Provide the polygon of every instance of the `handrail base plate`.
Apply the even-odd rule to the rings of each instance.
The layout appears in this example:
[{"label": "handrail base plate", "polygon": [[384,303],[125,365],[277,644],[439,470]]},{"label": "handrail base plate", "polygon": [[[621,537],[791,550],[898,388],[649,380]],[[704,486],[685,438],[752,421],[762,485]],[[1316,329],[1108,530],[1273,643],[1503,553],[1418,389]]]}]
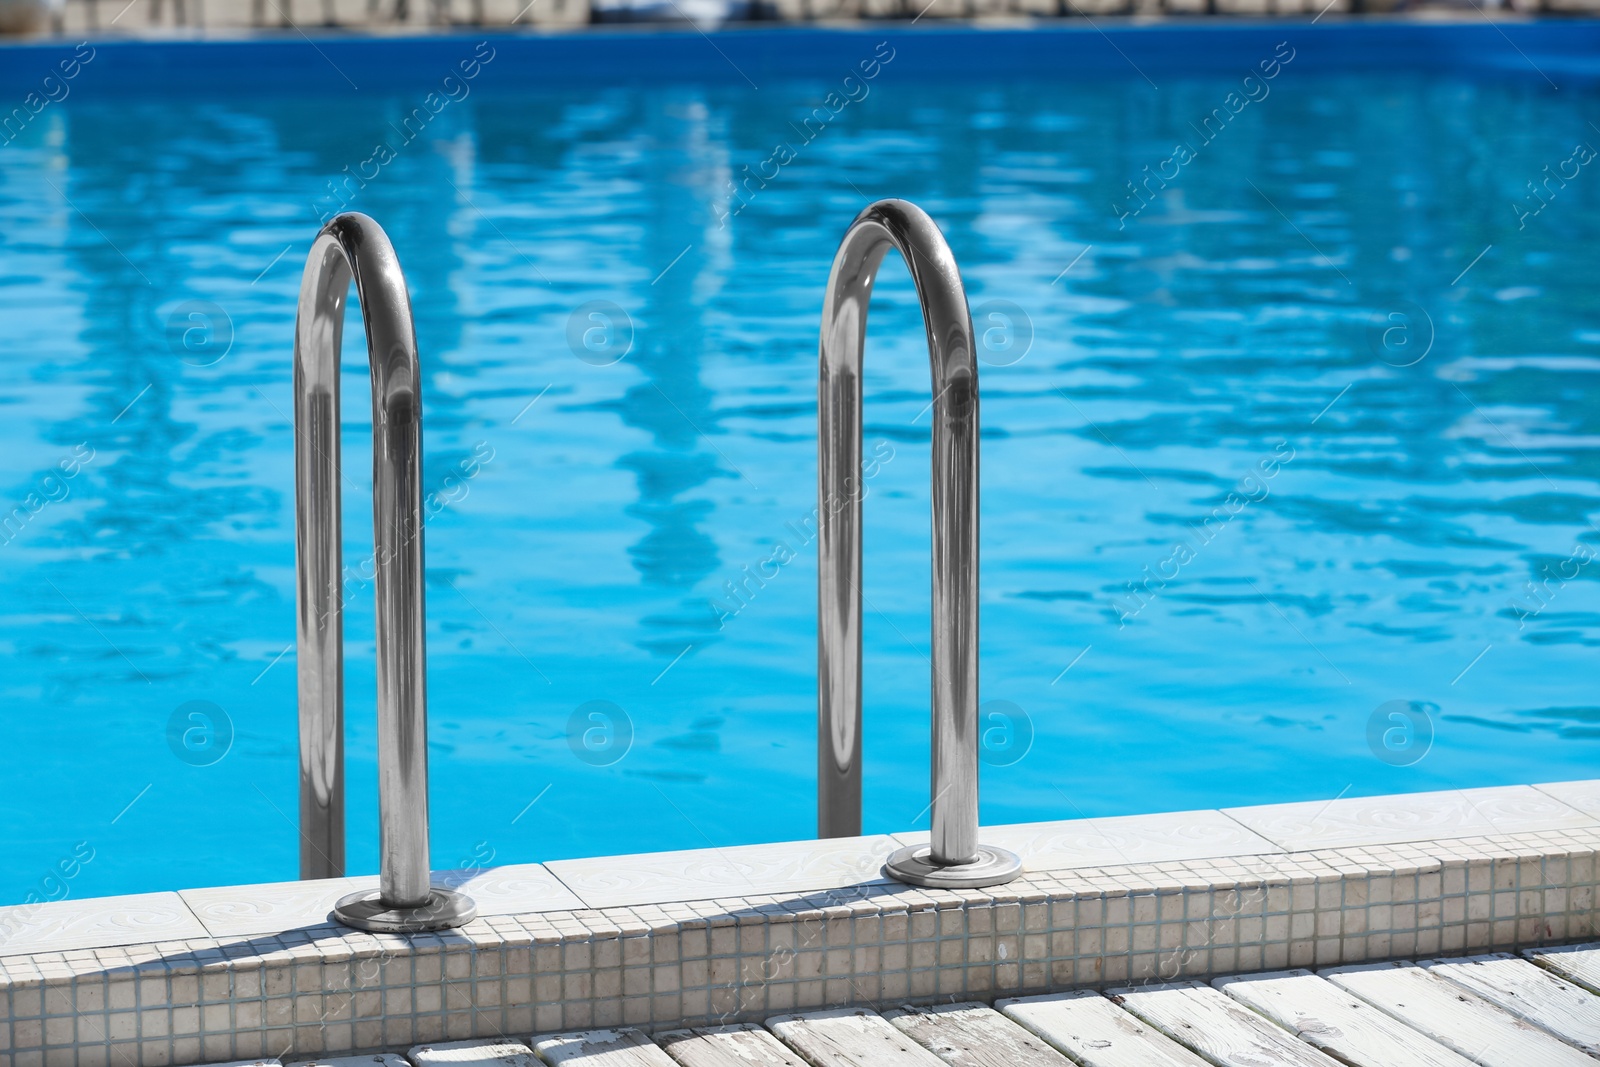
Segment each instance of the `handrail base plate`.
[{"label": "handrail base plate", "polygon": [[467,895],[433,886],[427,903],[413,907],[392,907],[384,903],[379,889],[371,889],[349,894],[337,902],[330,916],[335,922],[358,929],[378,933],[408,933],[437,931],[459,927],[471,921],[476,915],[476,905]]},{"label": "handrail base plate", "polygon": [[903,883],[931,888],[983,888],[1010,882],[1022,873],[1022,861],[1015,853],[995,847],[979,845],[977,858],[968,863],[956,865],[938,865],[931,861],[931,845],[916,845],[902,848],[893,853],[882,868],[885,876]]}]

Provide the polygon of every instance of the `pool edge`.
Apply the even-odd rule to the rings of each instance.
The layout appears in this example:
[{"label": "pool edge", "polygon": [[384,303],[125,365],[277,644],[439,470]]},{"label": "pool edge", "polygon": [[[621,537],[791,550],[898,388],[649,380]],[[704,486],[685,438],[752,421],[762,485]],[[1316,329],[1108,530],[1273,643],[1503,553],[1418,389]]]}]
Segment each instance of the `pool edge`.
[{"label": "pool edge", "polygon": [[629,1024],[649,1030],[760,1019],[779,1011],[1007,996],[1155,980],[1554,944],[1593,936],[1600,851],[1600,780],[986,828],[986,837],[1024,853],[1024,879],[992,890],[929,891],[887,883],[876,868],[885,854],[916,834],[734,847],[444,872],[435,879],[477,896],[482,914],[461,931],[405,937],[363,934],[326,925],[324,904],[363,879],[194,890],[0,908],[0,989],[6,995],[0,1054],[24,1065],[181,1064],[378,1050],[428,1042]]}]

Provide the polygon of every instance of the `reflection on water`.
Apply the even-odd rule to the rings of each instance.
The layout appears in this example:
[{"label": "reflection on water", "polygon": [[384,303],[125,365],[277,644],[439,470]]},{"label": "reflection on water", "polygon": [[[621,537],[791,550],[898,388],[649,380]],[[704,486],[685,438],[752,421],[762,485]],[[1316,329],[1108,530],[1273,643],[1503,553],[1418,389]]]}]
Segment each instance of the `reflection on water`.
[{"label": "reflection on water", "polygon": [[[654,230],[639,249],[648,268],[663,264],[643,295],[638,315],[644,325],[636,350],[627,357],[645,379],[626,389],[615,409],[623,424],[649,434],[648,445],[618,458],[617,463],[637,479],[638,501],[626,511],[649,525],[649,531],[628,549],[643,582],[683,595],[719,565],[716,540],[702,528],[716,506],[708,496],[697,492],[713,478],[733,475],[720,462],[706,436],[722,433],[712,391],[701,379],[709,339],[703,321],[708,293],[696,293],[696,281],[706,273],[706,252],[697,250],[692,240],[675,249],[667,242],[677,235]],[[653,125],[660,142],[662,177],[639,190],[653,217],[704,220],[708,215],[704,188],[691,183],[684,156],[695,147],[693,124],[667,118]],[[674,632],[683,625],[665,617],[643,620],[654,634],[641,645],[654,651],[675,653],[683,646]]]},{"label": "reflection on water", "polygon": [[[1587,284],[1600,191],[1585,170],[1534,217],[1513,211],[1532,179],[1589,139],[1590,86],[1386,75],[1378,82],[1293,70],[1119,225],[1127,185],[1226,92],[1225,80],[946,86],[913,82],[892,69],[727,219],[728,183],[762,162],[829,89],[824,82],[494,96],[491,71],[353,197],[394,239],[412,289],[425,378],[431,730],[435,867],[801,837],[812,829],[815,569],[808,544],[786,559],[815,504],[815,334],[828,263],[847,222],[873,196],[905,195],[942,222],[976,301],[1007,300],[1024,309],[1035,335],[1027,358],[983,373],[983,697],[1022,710],[1033,746],[985,763],[985,819],[994,822],[1590,776],[1600,716],[1580,687],[1600,631],[1596,298]],[[332,108],[310,99],[54,107],[8,148],[0,178],[0,256],[10,358],[0,364],[6,533],[0,545],[8,732],[0,900],[22,900],[62,858],[88,855],[74,895],[289,878],[296,872],[290,349],[295,293],[326,181],[369,153],[409,103],[397,97]],[[926,817],[929,382],[919,314],[903,266],[891,258],[880,280],[867,356],[867,436],[894,450],[872,479],[866,533],[867,828],[897,830]],[[351,863],[376,867],[369,412],[358,322],[349,323],[344,397]],[[579,359],[568,339],[574,314],[596,300],[621,309],[633,339],[620,361]],[[226,717],[201,760],[168,724],[196,700]],[[1414,709],[1431,748],[1384,752],[1395,706]],[[583,705],[609,708],[607,722],[568,730]]]}]

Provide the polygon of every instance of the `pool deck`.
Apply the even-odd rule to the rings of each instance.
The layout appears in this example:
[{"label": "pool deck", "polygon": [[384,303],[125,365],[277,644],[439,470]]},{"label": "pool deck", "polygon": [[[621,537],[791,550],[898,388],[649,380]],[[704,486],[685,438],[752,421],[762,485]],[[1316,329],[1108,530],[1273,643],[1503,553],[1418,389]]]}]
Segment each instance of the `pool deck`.
[{"label": "pool deck", "polygon": [[[594,9],[611,9],[609,18],[619,17],[624,6],[612,0],[411,0],[401,12],[394,0],[175,0],[73,0],[66,2],[59,34],[75,43],[84,38],[187,36],[200,37],[289,29],[318,33],[350,29],[396,35],[435,33],[445,29],[528,27],[567,29],[589,25]],[[921,0],[909,5],[899,0],[766,0],[767,21],[848,23],[891,18],[998,21],[1037,18],[1046,23],[1081,15],[1118,21],[1134,16],[1144,18],[1204,16],[1208,0],[1076,0],[1063,16],[1056,0]],[[1324,13],[1338,18],[1355,10],[1354,0],[1215,0],[1217,17],[1308,17]],[[679,22],[661,19],[674,11],[665,0],[653,4],[638,2],[635,8],[655,7],[655,26],[680,27],[691,17],[709,29],[726,19],[711,16],[717,7],[690,2],[678,7]],[[1405,14],[1410,17],[1459,17],[1462,9],[1443,0],[1414,0]],[[1551,0],[1550,11],[1565,13],[1592,12],[1600,8],[1600,0]],[[1485,7],[1481,18],[1509,20],[1528,17],[1525,10]],[[1399,11],[1397,0],[1366,0],[1366,12],[1387,14]]]},{"label": "pool deck", "polygon": [[[284,1062],[449,1042],[628,1027],[653,1035],[832,1009],[887,1011],[908,1004],[1005,1001],[1073,990],[1104,1013],[1097,990],[1254,974],[1227,994],[1270,988],[1261,972],[1535,949],[1594,939],[1600,864],[1600,780],[985,828],[982,839],[1023,855],[1025,876],[993,890],[938,891],[901,886],[881,877],[882,859],[916,833],[576,860],[441,873],[435,880],[472,894],[480,916],[461,930],[409,937],[360,933],[328,924],[332,901],[373,878],[188,890],[0,908],[0,1058],[20,1066],[184,1065],[276,1057]],[[1063,1013],[1002,1003],[1012,1018]],[[1194,1064],[1190,1057],[1108,1062]],[[925,1025],[900,1015],[895,1026]]]}]

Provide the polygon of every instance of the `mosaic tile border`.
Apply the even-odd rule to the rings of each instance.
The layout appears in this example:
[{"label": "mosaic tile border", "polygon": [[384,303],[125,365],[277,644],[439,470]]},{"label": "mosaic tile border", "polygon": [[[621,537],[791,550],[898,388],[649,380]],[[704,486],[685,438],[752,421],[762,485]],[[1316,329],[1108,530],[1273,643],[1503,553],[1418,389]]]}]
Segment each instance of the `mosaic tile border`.
[{"label": "mosaic tile border", "polygon": [[[1600,822],[1553,800],[1544,822],[1520,817],[1512,833],[1334,847],[1039,870],[996,890],[927,891],[860,877],[860,850],[886,847],[887,838],[845,841],[843,867],[791,858],[778,865],[792,887],[798,865],[823,883],[816,889],[722,894],[709,899],[558,910],[547,902],[544,910],[484,915],[458,932],[407,937],[364,934],[322,924],[251,934],[194,936],[0,957],[0,1058],[20,1067],[159,1067],[269,1057],[289,1059],[627,1024],[653,1030],[764,1018],[793,1010],[974,999],[1360,961],[1521,948],[1593,937],[1600,875]],[[1459,808],[1460,792],[1363,801],[1379,812]],[[721,869],[758,887],[763,873],[732,849],[717,851]],[[1097,821],[1109,841],[1158,824],[1159,816]],[[1431,821],[1382,817],[1373,836],[1410,838]],[[1034,824],[1005,830],[1058,842],[1061,836]],[[104,913],[126,897],[72,903]],[[804,842],[792,848],[822,855],[830,843]],[[1088,823],[1066,823],[1060,832],[1082,834]],[[1527,812],[1525,786],[1510,797]],[[1339,834],[1348,835],[1348,812],[1338,816]],[[495,884],[519,882],[498,869]]]}]

